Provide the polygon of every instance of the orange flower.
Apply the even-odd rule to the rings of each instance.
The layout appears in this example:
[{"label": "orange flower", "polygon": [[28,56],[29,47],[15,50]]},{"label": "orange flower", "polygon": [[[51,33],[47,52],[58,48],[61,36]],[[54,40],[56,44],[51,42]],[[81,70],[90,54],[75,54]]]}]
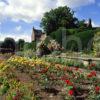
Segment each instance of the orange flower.
[{"label": "orange flower", "polygon": [[59,64],[55,64],[55,66],[57,69],[61,69],[61,65]]},{"label": "orange flower", "polygon": [[42,70],[41,69],[40,73],[46,73],[48,70],[48,68],[46,68]]},{"label": "orange flower", "polygon": [[67,67],[64,67],[63,70],[66,71],[67,69]]}]

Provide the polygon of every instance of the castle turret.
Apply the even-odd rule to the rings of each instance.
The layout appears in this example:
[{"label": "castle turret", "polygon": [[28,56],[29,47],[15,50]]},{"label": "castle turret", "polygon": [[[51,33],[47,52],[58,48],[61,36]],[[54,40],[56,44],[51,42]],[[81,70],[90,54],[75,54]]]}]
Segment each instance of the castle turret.
[{"label": "castle turret", "polygon": [[33,26],[32,33],[31,40],[33,41],[40,40],[40,39],[42,35],[43,34],[41,30],[35,29]]},{"label": "castle turret", "polygon": [[35,41],[35,37],[34,28],[34,26],[32,30],[31,41]]},{"label": "castle turret", "polygon": [[92,28],[92,21],[93,20],[89,19],[87,27],[90,28]]}]

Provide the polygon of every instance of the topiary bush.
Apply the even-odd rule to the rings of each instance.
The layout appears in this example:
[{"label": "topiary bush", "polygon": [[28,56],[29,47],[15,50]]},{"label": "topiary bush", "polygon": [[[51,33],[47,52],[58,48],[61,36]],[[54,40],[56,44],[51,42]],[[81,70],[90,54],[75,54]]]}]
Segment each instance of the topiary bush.
[{"label": "topiary bush", "polygon": [[94,48],[93,47],[94,53],[95,56],[100,57],[100,30],[97,30],[97,31],[94,37],[94,42],[93,46]]},{"label": "topiary bush", "polygon": [[[82,47],[82,50],[92,50],[93,49],[93,45],[92,40],[94,36],[95,30],[94,29],[90,29],[86,28],[88,29],[84,28],[83,30],[77,28],[71,29],[65,29],[61,27],[61,28],[58,29],[58,30],[51,33],[50,36],[54,39],[61,45],[62,45],[62,41],[65,36],[66,38],[65,42],[68,41],[66,40],[70,38],[70,36],[72,36],[80,39],[82,44],[81,43]],[[67,44],[66,48],[69,50],[74,49],[72,50],[77,51],[78,45],[77,46],[77,41],[75,40],[76,41],[70,40]]]}]

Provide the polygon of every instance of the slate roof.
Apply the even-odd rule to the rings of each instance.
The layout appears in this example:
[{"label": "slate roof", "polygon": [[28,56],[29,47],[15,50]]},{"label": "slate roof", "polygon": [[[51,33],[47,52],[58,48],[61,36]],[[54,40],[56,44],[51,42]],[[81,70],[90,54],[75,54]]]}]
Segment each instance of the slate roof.
[{"label": "slate roof", "polygon": [[40,30],[33,28],[35,35],[38,36],[42,34],[42,30]]}]

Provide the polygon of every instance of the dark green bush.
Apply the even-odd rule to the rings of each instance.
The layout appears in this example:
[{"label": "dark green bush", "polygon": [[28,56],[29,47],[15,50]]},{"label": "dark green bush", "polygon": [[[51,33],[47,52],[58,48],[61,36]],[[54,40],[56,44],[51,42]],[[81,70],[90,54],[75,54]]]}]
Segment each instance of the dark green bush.
[{"label": "dark green bush", "polygon": [[[61,27],[61,29],[60,27],[57,31],[53,32],[50,34],[52,38],[53,38],[59,43],[62,45],[63,36],[64,38],[66,35],[66,39],[67,41],[67,37],[71,36],[79,38],[79,39],[82,44],[81,43],[82,47],[82,50],[88,50],[88,46],[89,42],[91,41],[94,36],[95,30],[91,29],[86,28],[88,29],[84,28],[83,30],[79,28],[69,29],[65,29]],[[77,51],[78,50],[78,46],[80,46],[76,43],[78,42],[72,39],[67,43],[66,49],[71,50]],[[93,48],[92,43],[90,43],[89,47],[90,46],[89,50],[92,50]]]},{"label": "dark green bush", "polygon": [[[94,32],[95,34],[94,30],[86,30],[82,32],[75,33],[75,36],[80,38],[82,43],[82,48],[83,50],[88,48],[88,44],[94,36]],[[93,46],[92,45],[94,44],[90,44],[91,46],[90,45],[91,48],[89,49],[94,49],[92,48]]]}]

